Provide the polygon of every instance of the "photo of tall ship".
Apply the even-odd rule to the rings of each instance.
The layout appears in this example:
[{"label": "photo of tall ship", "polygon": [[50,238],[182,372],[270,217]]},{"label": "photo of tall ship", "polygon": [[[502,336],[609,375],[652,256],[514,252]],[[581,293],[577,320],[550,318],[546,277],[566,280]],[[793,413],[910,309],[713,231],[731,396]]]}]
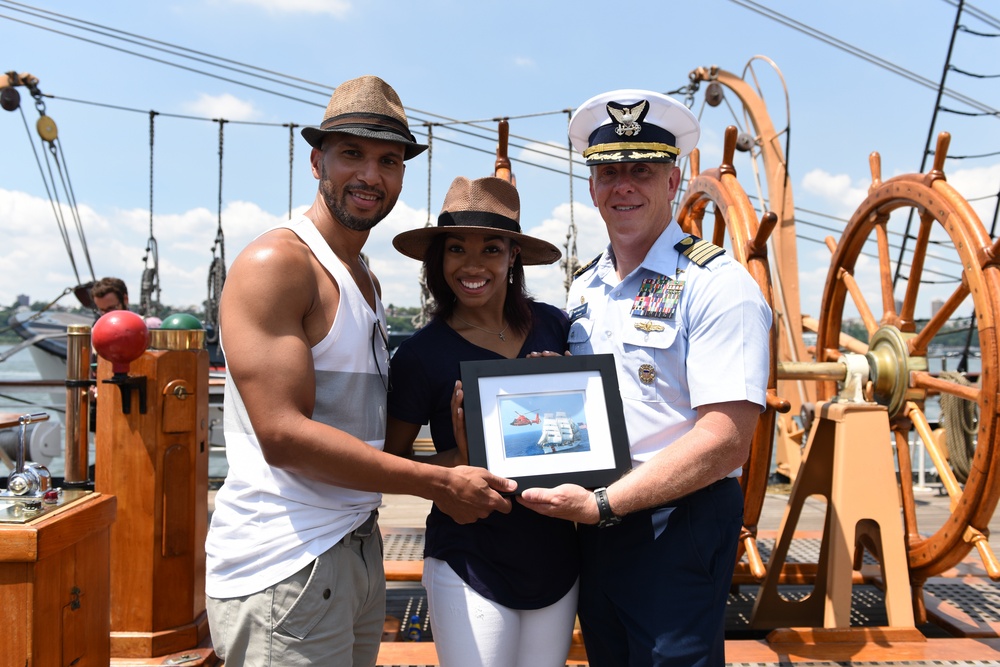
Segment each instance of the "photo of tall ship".
[{"label": "photo of tall ship", "polygon": [[545,413],[542,422],[542,433],[539,439],[538,444],[544,453],[556,453],[577,447],[581,440],[581,430],[577,423],[570,419],[564,411],[552,413]]}]

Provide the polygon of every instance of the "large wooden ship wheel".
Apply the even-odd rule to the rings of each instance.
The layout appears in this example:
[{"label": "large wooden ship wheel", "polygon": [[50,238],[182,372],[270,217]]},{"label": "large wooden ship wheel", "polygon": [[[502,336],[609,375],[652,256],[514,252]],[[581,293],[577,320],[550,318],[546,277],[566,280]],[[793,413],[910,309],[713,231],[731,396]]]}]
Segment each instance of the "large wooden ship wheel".
[{"label": "large wooden ship wheel", "polygon": [[[871,156],[872,182],[868,196],[854,213],[835,249],[823,295],[816,346],[817,362],[834,361],[846,350],[866,355],[871,371],[867,397],[887,407],[900,471],[911,471],[909,436],[913,429],[928,452],[951,499],[951,513],[940,526],[917,526],[912,475],[899,475],[910,578],[919,590],[925,580],[957,564],[976,546],[992,579],[1000,579],[1000,570],[984,536],[1000,495],[997,400],[998,384],[998,347],[996,318],[1000,312],[1000,272],[997,255],[1000,244],[994,244],[970,205],[946,181],[942,169],[950,137],[944,132],[939,136],[933,169],[926,174],[907,174],[882,182],[878,153]],[[926,410],[929,400],[944,393],[976,402],[979,416],[975,453],[964,487],[957,481],[929,425]],[[969,332],[978,338],[982,369],[977,386],[968,386],[929,374],[926,354],[933,338],[948,327],[950,318],[969,308],[969,300],[974,305],[975,327]],[[919,221],[912,246],[908,254],[894,257],[889,238],[905,224],[906,213],[915,213]],[[848,295],[867,332],[867,343],[847,335],[844,329]],[[897,261],[908,271],[903,298],[898,306],[894,296],[892,269]],[[944,305],[920,328],[915,321],[915,312],[931,312],[930,299],[935,288]],[[829,399],[837,393],[834,381],[819,382],[819,397]],[[871,438],[872,447],[888,446],[892,441],[887,434]],[[877,269],[878,280],[861,275]],[[872,266],[873,245],[877,250],[877,266]],[[881,307],[880,320],[872,311]]]},{"label": "large wooden ship wheel", "polygon": [[[761,289],[769,305],[773,305],[770,271],[767,258],[766,243],[777,222],[776,216],[769,212],[758,226],[755,211],[737,178],[732,163],[738,132],[734,126],[726,128],[722,166],[700,173],[697,150],[691,156],[691,176],[684,199],[678,208],[677,219],[683,231],[710,240],[719,247],[727,246],[733,257],[746,267]],[[752,577],[762,579],[766,571],[756,545],[757,523],[761,515],[770,469],[770,459],[775,427],[775,411],[788,411],[790,405],[776,396],[776,370],[777,348],[776,327],[772,325],[770,337],[770,369],[767,393],[767,408],[758,421],[741,479],[744,495],[744,526],[741,534],[738,561],[746,554]],[[707,236],[705,215],[711,203],[714,212],[708,223],[711,227]]]}]

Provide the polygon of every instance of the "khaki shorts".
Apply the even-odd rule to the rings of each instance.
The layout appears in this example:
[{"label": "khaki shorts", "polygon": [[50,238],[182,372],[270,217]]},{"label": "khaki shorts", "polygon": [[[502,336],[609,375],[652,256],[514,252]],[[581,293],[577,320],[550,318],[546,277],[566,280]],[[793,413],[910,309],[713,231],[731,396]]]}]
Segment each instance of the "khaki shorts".
[{"label": "khaki shorts", "polygon": [[382,541],[376,524],[367,536],[362,528],[352,533],[304,568],[276,585],[246,597],[223,599],[207,598],[207,610],[211,634],[216,654],[230,667],[245,665],[256,667],[291,667],[310,665],[338,665],[358,667],[375,665],[385,620],[385,582]]}]

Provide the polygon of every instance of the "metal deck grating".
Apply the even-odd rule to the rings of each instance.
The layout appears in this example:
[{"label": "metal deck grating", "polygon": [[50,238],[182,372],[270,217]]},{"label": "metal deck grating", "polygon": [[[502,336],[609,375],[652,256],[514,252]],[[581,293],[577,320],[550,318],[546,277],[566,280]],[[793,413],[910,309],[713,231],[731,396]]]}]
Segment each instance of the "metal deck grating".
[{"label": "metal deck grating", "polygon": [[[925,584],[924,591],[942,602],[958,607],[979,623],[1000,622],[1000,583],[982,579],[954,579],[935,578]],[[727,667],[926,667],[931,665],[946,667],[974,667],[998,664],[990,661],[818,661],[727,662]],[[757,592],[756,585],[736,586],[728,598],[726,615],[726,639],[763,639],[767,631],[750,629],[749,623]],[[387,613],[397,617],[404,623],[412,613],[420,613],[423,625],[423,640],[433,640],[432,631],[426,619],[426,594],[420,583],[393,582],[387,593]],[[884,593],[875,586],[859,585],[852,589],[851,625],[859,627],[887,625]],[[390,531],[383,532],[385,560],[422,560],[424,536],[421,530]],[[815,563],[818,559],[821,539],[805,538],[791,541],[786,559],[788,563]],[[811,586],[782,586],[780,594],[788,599],[802,599],[812,591]],[[775,543],[774,539],[760,539],[757,546],[765,563],[770,559]],[[950,637],[942,628],[929,624],[919,629],[928,637]],[[866,551],[863,562],[874,564],[875,560]],[[392,665],[392,667],[426,667],[422,665]]]},{"label": "metal deck grating", "polygon": [[383,538],[384,560],[397,561],[414,561],[423,559],[424,541],[424,532],[400,532],[383,530]]},{"label": "metal deck grating", "polygon": [[[803,538],[801,539],[793,539],[790,544],[786,558],[787,563],[814,563],[818,560],[821,543],[821,539],[815,538]],[[757,544],[761,557],[765,563],[769,561],[773,552],[776,540],[771,538],[768,539],[758,539]],[[877,560],[865,549],[862,560],[866,564],[877,564]],[[741,562],[746,562],[745,554]]]},{"label": "metal deck grating", "polygon": [[980,623],[995,623],[1000,621],[1000,583],[984,579],[964,579],[946,583],[941,579],[934,579],[925,584],[924,590],[942,602],[951,604],[965,612],[974,620]]}]

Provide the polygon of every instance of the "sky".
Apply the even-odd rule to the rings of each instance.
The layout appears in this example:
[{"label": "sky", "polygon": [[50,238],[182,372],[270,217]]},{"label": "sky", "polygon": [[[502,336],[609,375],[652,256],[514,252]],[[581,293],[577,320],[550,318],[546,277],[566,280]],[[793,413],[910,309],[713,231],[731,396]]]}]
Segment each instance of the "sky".
[{"label": "sky", "polygon": [[[46,303],[93,274],[122,276],[137,303],[148,240],[156,239],[162,303],[179,308],[203,302],[214,251],[229,265],[252,238],[289,217],[308,208],[317,193],[305,141],[287,125],[318,125],[334,85],[363,74],[378,74],[398,91],[418,139],[432,142],[430,152],[408,161],[403,192],[393,212],[373,230],[365,249],[388,306],[419,306],[419,263],[396,253],[390,239],[401,231],[435,222],[447,188],[455,176],[480,177],[493,173],[498,117],[510,118],[510,154],[522,202],[522,228],[563,248],[572,222],[577,228],[577,256],[584,262],[602,251],[608,236],[587,191],[586,170],[578,160],[568,177],[566,113],[596,94],[623,87],[672,92],[686,85],[692,69],[714,65],[740,75],[750,60],[776,128],[787,128],[790,181],[795,202],[801,312],[816,316],[830,267],[826,236],[838,238],[872,182],[868,154],[879,151],[883,179],[920,171],[955,22],[956,2],[945,0],[847,0],[836,2],[710,0],[617,5],[589,0],[491,3],[460,0],[170,0],[154,3],[58,0],[19,3],[0,0],[0,69],[38,76],[46,113],[55,122],[87,249],[71,219],[65,244],[35,158],[25,123],[33,127],[39,112],[24,87],[20,112],[0,112],[0,304],[12,304],[20,293]],[[938,113],[934,130],[952,132],[949,156],[991,155],[946,161],[947,181],[970,201],[987,229],[992,225],[1000,175],[1000,117]],[[1000,54],[1000,42],[998,22],[980,19],[980,6],[967,4],[950,59],[946,88],[993,111],[1000,107]],[[704,107],[704,84],[691,102],[702,122],[701,169],[719,165],[725,126],[744,119],[734,95],[717,108]],[[565,305],[564,270],[555,265],[528,269],[528,287],[540,300]],[[749,161],[736,167],[746,191],[756,194]],[[940,103],[954,110],[976,110],[947,93]],[[859,282],[878,276],[872,261],[857,267]],[[155,111],[152,154],[150,161],[150,111]],[[246,76],[245,65],[269,79]]]}]

